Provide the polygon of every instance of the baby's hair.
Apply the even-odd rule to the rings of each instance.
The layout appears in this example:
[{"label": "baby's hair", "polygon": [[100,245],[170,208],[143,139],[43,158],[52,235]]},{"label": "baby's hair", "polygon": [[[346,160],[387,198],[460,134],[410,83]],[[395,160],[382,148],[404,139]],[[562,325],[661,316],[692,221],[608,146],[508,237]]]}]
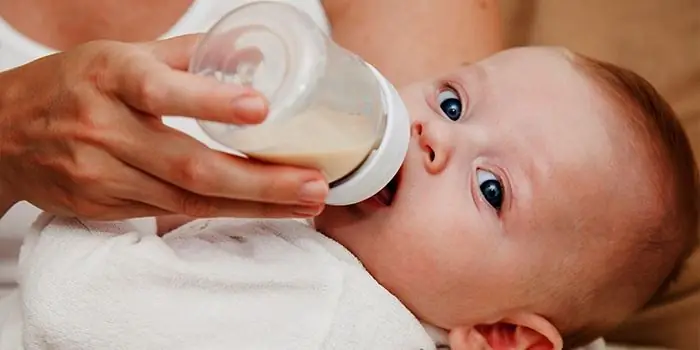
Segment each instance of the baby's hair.
[{"label": "baby's hair", "polygon": [[[641,268],[648,267],[651,273],[642,272],[643,278],[629,281],[644,299],[637,305],[639,310],[656,295],[663,293],[678,276],[687,259],[698,244],[698,171],[690,143],[673,109],[649,82],[632,71],[582,55],[575,55],[572,62],[597,83],[607,93],[613,97],[612,101],[620,110],[623,121],[632,131],[632,137],[641,139],[646,146],[642,152],[647,153],[663,198],[659,198],[666,210],[659,223],[650,228],[643,236],[636,253],[640,253]],[[562,331],[567,349],[585,345],[609,330],[610,325],[590,324]],[[630,274],[634,274],[640,266],[622,266]],[[651,251],[655,254],[645,254]]]}]

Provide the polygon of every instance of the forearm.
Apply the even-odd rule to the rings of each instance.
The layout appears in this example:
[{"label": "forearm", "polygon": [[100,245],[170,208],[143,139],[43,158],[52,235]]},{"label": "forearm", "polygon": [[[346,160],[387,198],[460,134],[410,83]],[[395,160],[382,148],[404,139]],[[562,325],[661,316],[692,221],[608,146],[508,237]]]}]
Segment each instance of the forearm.
[{"label": "forearm", "polygon": [[397,86],[435,76],[466,62],[473,62],[490,55],[502,49],[503,44],[498,0],[322,0],[332,27],[334,40],[342,46],[358,54],[381,71],[391,81]]}]

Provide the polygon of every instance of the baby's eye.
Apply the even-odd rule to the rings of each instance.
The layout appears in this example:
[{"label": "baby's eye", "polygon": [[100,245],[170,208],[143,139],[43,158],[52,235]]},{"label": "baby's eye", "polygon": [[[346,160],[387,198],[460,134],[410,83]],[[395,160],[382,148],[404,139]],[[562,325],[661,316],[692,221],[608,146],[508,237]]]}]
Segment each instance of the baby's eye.
[{"label": "baby's eye", "polygon": [[503,203],[504,192],[502,183],[496,175],[488,171],[479,169],[481,170],[477,170],[477,179],[480,191],[483,197],[492,207],[499,212]]},{"label": "baby's eye", "polygon": [[460,98],[458,93],[453,89],[448,87],[444,87],[439,93],[437,97],[437,101],[439,106],[443,113],[446,117],[453,121],[457,121],[461,118],[463,109],[462,102]]}]

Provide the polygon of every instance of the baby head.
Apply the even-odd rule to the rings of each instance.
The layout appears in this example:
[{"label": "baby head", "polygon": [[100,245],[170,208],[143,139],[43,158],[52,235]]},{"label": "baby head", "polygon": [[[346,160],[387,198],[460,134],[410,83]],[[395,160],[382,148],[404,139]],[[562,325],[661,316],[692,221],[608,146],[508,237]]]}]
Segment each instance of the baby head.
[{"label": "baby head", "polygon": [[493,349],[568,347],[592,340],[644,305],[669,279],[695,234],[697,175],[690,145],[670,107],[645,80],[626,70],[554,48],[520,48],[509,50],[434,80],[413,85],[401,91],[412,117],[412,136],[405,164],[393,184],[372,199],[350,207],[329,207],[315,222],[317,228],[352,251],[379,283],[399,298],[418,318],[449,331],[453,349],[470,348],[469,344],[487,344]]}]

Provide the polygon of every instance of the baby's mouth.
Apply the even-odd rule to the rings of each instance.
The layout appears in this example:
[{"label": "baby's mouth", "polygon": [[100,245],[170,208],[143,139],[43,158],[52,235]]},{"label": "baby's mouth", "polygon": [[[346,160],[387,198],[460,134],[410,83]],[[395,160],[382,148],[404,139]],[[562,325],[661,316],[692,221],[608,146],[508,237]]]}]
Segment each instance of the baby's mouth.
[{"label": "baby's mouth", "polygon": [[388,184],[373,197],[376,200],[383,206],[390,206],[393,202],[395,198],[398,191],[400,182],[401,174],[401,168]]}]

